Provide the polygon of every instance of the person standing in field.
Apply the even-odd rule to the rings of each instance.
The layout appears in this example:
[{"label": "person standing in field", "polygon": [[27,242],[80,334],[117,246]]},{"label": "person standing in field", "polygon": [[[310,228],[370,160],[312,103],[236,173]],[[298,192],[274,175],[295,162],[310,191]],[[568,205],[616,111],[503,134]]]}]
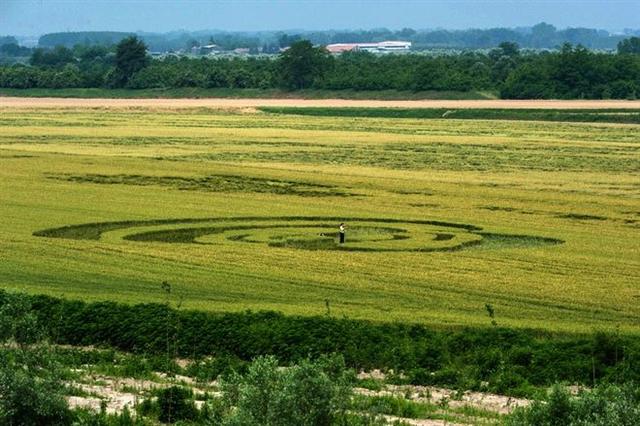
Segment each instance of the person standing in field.
[{"label": "person standing in field", "polygon": [[344,223],[341,223],[339,227],[339,240],[340,244],[343,244],[345,241],[345,233],[346,229]]}]

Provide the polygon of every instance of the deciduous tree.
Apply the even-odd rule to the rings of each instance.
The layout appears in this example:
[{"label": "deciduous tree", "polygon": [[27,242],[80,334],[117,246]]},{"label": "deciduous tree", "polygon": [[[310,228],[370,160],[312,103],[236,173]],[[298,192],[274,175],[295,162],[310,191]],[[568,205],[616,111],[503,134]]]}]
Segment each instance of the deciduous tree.
[{"label": "deciduous tree", "polygon": [[307,40],[302,40],[294,43],[285,51],[281,55],[279,59],[280,71],[280,75],[283,86],[289,89],[302,89],[310,87],[316,80],[323,76],[330,66],[332,59],[327,51],[322,47],[315,47]]},{"label": "deciduous tree", "polygon": [[146,67],[149,63],[149,59],[146,52],[147,48],[145,44],[134,36],[123,39],[117,46],[116,53],[116,62],[115,85],[122,87],[126,86],[130,79],[139,71]]}]

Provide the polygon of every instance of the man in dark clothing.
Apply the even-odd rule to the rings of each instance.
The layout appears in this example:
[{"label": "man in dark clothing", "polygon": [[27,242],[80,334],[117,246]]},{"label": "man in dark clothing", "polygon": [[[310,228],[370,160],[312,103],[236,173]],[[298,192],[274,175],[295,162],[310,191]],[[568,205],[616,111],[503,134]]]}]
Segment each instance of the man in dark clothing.
[{"label": "man in dark clothing", "polygon": [[345,241],[345,227],[344,223],[341,223],[339,227],[339,240],[340,244],[343,244]]}]

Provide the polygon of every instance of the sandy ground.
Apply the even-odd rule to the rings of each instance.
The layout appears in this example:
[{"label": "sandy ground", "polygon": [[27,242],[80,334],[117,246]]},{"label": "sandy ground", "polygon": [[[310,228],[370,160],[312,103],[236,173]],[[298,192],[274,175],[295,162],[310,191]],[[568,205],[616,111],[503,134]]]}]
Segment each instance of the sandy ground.
[{"label": "sandy ground", "polygon": [[130,107],[179,108],[209,107],[214,108],[248,108],[264,106],[299,107],[382,107],[405,108],[449,108],[454,109],[471,108],[554,109],[598,109],[602,108],[623,109],[640,108],[640,101],[608,100],[449,100],[392,100],[388,101],[380,100],[306,99],[242,99],[220,98],[196,99],[149,99],[45,98],[5,97],[0,96],[0,108],[60,108],[93,107],[126,108]]},{"label": "sandy ground", "polygon": [[[91,375],[83,378],[90,383],[81,383],[69,382],[68,384],[87,393],[87,396],[67,396],[67,400],[71,409],[82,408],[99,412],[103,403],[108,414],[120,414],[127,406],[131,412],[135,414],[135,406],[147,397],[143,394],[154,390],[166,388],[174,384],[189,387],[194,392],[196,408],[201,408],[205,401],[196,399],[207,393],[216,397],[222,397],[221,393],[210,389],[205,389],[198,387],[193,379],[189,377],[177,375],[170,381],[165,374],[157,373],[162,382],[129,378],[115,378],[99,375]],[[217,382],[210,382],[207,386],[217,386]]]},{"label": "sandy ground", "polygon": [[531,404],[530,400],[488,393],[467,391],[459,394],[455,390],[430,386],[426,386],[404,385],[400,386],[392,385],[385,385],[383,390],[379,391],[374,391],[362,388],[355,388],[354,392],[361,395],[373,397],[374,396],[392,396],[402,398],[421,403],[440,404],[445,402],[449,407],[456,408],[460,408],[468,406],[501,414],[509,414],[515,409],[521,407],[525,407]]},{"label": "sandy ground", "polygon": [[[126,406],[134,413],[136,404],[150,397],[150,392],[159,389],[163,389],[175,384],[191,388],[194,394],[199,409],[205,402],[201,399],[206,393],[215,397],[223,396],[218,390],[219,383],[215,381],[204,384],[195,382],[194,378],[178,375],[171,378],[162,373],[155,373],[157,380],[151,380],[111,377],[98,374],[83,374],[81,381],[71,381],[66,384],[85,393],[85,396],[68,396],[67,400],[71,408],[84,408],[98,412],[103,403],[108,414],[121,413]],[[372,397],[391,396],[416,402],[443,405],[442,414],[447,414],[446,406],[453,408],[472,407],[501,414],[508,414],[518,407],[525,407],[531,404],[530,400],[510,397],[488,393],[467,391],[459,393],[451,389],[430,386],[396,385],[385,384],[381,390],[375,391],[362,388],[353,388],[356,394]],[[390,423],[400,421],[413,426],[429,426],[454,425],[442,420],[413,419],[390,416],[383,416]],[[377,370],[367,373],[360,373],[359,377],[381,379],[386,375]],[[473,421],[473,417],[461,421],[465,422]]]}]

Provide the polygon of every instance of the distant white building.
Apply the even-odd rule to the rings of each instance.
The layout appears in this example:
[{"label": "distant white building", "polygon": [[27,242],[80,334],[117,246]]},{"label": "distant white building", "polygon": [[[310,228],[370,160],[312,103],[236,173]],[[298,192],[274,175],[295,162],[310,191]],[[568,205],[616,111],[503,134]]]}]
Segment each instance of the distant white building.
[{"label": "distant white building", "polygon": [[335,54],[339,54],[345,52],[357,50],[357,44],[351,43],[339,43],[337,44],[332,44],[325,46],[325,49],[330,53]]},{"label": "distant white building", "polygon": [[365,51],[375,53],[407,52],[411,49],[412,43],[405,41],[382,41],[384,42],[370,43],[340,43],[327,45],[326,48],[329,52],[337,54],[349,51]]},{"label": "distant white building", "polygon": [[215,54],[220,52],[221,50],[219,46],[215,44],[207,44],[209,45],[200,46],[199,49],[199,54],[204,55],[210,55]]}]

